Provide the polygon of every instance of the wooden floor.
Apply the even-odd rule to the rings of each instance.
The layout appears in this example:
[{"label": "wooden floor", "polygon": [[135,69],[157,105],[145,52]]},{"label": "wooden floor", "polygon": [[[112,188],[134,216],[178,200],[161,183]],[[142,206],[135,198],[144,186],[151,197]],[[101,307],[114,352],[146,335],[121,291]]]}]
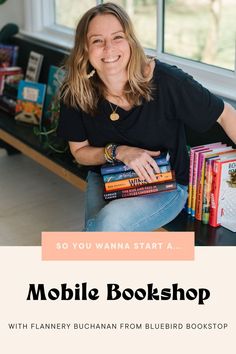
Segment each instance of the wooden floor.
[{"label": "wooden floor", "polygon": [[0,148],[0,246],[6,246],[11,245],[15,246],[22,245],[40,245],[42,231],[79,231],[83,229],[84,209],[84,193],[82,192],[32,160],[21,154],[8,156],[4,150]]}]

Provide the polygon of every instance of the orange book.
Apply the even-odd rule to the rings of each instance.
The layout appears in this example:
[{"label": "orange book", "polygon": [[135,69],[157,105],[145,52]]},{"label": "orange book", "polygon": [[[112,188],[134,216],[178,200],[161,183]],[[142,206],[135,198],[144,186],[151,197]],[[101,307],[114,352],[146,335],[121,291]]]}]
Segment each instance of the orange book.
[{"label": "orange book", "polygon": [[167,171],[169,172],[155,174],[156,178],[155,182],[150,183],[145,180],[143,180],[138,177],[126,179],[110,182],[105,183],[105,191],[109,191],[126,189],[135,188],[137,187],[155,183],[159,183],[167,181],[172,181],[174,178],[174,171]]}]

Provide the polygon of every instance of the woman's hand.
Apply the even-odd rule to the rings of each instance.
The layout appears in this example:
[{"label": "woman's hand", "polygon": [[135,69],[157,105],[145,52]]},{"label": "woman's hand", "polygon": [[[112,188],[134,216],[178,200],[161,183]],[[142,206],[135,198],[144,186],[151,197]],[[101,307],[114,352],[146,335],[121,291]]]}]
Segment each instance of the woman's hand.
[{"label": "woman's hand", "polygon": [[156,182],[156,178],[155,174],[160,172],[159,168],[157,164],[153,158],[160,155],[160,151],[155,151],[147,150],[140,148],[122,145],[117,147],[116,152],[116,158],[134,170],[141,180],[145,179],[148,183]]}]

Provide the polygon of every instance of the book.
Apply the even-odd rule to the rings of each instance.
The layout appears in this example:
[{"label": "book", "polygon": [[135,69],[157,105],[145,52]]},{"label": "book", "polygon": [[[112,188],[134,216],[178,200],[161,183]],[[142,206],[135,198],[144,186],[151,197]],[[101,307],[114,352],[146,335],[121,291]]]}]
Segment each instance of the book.
[{"label": "book", "polygon": [[[190,148],[189,155],[190,162],[189,171],[189,178],[188,193],[187,212],[189,214],[193,213],[192,212],[192,208],[193,184],[193,178],[195,167],[196,162],[195,159],[195,152],[199,150],[203,149],[207,146],[205,145],[198,145],[200,146],[195,146]],[[212,144],[208,144],[209,147]]]},{"label": "book", "polygon": [[[146,179],[141,179],[138,177],[133,177],[135,178],[124,179],[117,181],[109,182],[105,183],[105,190],[106,192],[116,190],[127,189],[139,187],[150,184],[150,183],[145,180]],[[169,172],[155,174],[156,180],[156,181],[152,183],[158,183],[175,180],[174,179],[174,171],[167,171]]]},{"label": "book", "polygon": [[11,84],[13,83],[18,85],[19,81],[23,78],[23,73],[21,68],[19,67],[9,67],[1,68],[0,66],[0,95],[2,95],[6,84]]},{"label": "book", "polygon": [[213,161],[217,159],[219,157],[217,156],[213,156],[215,157],[210,157],[206,158],[205,172],[204,181],[203,198],[202,211],[202,221],[204,224],[208,224],[209,222],[210,208],[210,199],[212,183],[213,169]]},{"label": "book", "polygon": [[0,42],[0,68],[5,68],[7,67],[16,66],[17,62],[18,54],[19,47],[15,45],[11,45],[1,44]]},{"label": "book", "polygon": [[129,189],[112,191],[113,192],[108,192],[104,191],[104,199],[107,200],[111,200],[115,199],[133,197],[147,195],[162,192],[164,192],[176,189],[177,186],[176,181],[168,181],[170,182],[166,182],[158,184],[151,184],[140,187],[133,188]]},{"label": "book", "polygon": [[36,82],[38,81],[42,65],[43,59],[44,56],[42,54],[32,51],[31,51],[29,55],[25,77],[25,81],[29,81]]},{"label": "book", "polygon": [[59,117],[59,105],[58,92],[61,85],[64,79],[65,75],[65,70],[56,66],[52,65],[51,65],[49,69],[48,80],[47,84],[45,101],[43,117],[42,124],[46,126],[52,125],[53,121]]},{"label": "book", "polygon": [[[135,171],[131,170],[129,171],[124,172],[109,174],[101,176],[103,177],[103,179],[104,183],[108,182],[117,181],[129,178],[133,178],[138,177],[138,176]],[[170,164],[166,164],[168,165],[159,166],[160,173],[162,173],[167,172],[171,170]]]},{"label": "book", "polygon": [[232,150],[232,147],[228,147],[224,144],[219,148],[213,148],[199,154],[199,159],[198,174],[196,188],[196,202],[195,213],[195,217],[198,221],[202,219],[202,214],[203,194],[205,176],[205,162],[207,157],[211,157],[223,154],[230,150]]},{"label": "book", "polygon": [[[199,154],[202,152],[207,151],[210,149],[208,144],[207,146],[206,144],[205,146],[195,150],[193,153],[194,154],[193,159],[193,169],[192,174],[193,172],[192,180],[192,184],[191,189],[192,187],[191,199],[190,203],[191,207],[191,214],[194,218],[195,217],[196,201],[197,184],[198,176],[198,172]],[[210,144],[210,147],[215,146],[222,145],[222,143],[212,143],[214,144]]]},{"label": "book", "polygon": [[234,190],[235,175],[236,167],[236,154],[235,152],[228,155],[224,155],[213,161],[213,175],[211,195],[210,208],[209,224],[214,227],[220,226],[222,221],[230,227],[230,224],[233,225],[233,221],[235,220],[236,210],[228,207],[231,203],[231,197],[235,201],[236,196]]},{"label": "book", "polygon": [[19,84],[17,100],[16,107],[16,111],[15,120],[24,122],[36,125],[40,124],[40,121],[42,117],[43,106],[45,95],[46,89],[46,85],[44,84],[32,82],[28,82],[22,79]]},{"label": "book", "polygon": [[[106,164],[101,167],[101,174],[103,175],[115,173],[123,172],[132,170],[132,168],[128,166],[121,162],[113,164]],[[159,167],[160,166],[167,165],[169,162],[166,154],[162,154],[159,156],[154,158],[154,159]]]}]

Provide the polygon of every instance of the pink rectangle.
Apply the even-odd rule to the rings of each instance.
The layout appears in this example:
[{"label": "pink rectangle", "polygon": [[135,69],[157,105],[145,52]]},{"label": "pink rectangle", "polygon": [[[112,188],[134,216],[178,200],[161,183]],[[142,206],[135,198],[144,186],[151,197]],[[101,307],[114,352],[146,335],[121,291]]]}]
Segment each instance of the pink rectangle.
[{"label": "pink rectangle", "polygon": [[45,260],[194,260],[194,232],[91,232],[87,233],[81,232],[42,232],[42,259]]}]

